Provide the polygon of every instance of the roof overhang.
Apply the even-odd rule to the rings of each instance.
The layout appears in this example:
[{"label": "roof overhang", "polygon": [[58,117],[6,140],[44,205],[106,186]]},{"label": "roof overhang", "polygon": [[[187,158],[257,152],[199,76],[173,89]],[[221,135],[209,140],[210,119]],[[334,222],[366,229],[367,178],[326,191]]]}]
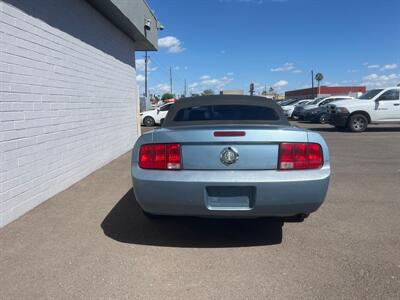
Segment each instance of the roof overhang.
[{"label": "roof overhang", "polygon": [[[157,40],[157,29],[160,25],[152,11],[144,0],[86,0],[91,4],[104,16],[117,27],[132,39],[135,41],[135,49],[139,51],[155,51],[158,49]],[[146,19],[150,25],[150,29],[145,29]]]}]

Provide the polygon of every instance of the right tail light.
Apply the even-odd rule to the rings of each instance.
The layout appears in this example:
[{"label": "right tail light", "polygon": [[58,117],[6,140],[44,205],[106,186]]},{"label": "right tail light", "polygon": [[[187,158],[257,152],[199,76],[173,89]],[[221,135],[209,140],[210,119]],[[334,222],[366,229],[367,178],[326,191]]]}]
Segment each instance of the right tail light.
[{"label": "right tail light", "polygon": [[323,153],[321,145],[314,143],[280,143],[279,151],[278,170],[296,170],[317,169],[322,168],[324,160],[323,157]]}]

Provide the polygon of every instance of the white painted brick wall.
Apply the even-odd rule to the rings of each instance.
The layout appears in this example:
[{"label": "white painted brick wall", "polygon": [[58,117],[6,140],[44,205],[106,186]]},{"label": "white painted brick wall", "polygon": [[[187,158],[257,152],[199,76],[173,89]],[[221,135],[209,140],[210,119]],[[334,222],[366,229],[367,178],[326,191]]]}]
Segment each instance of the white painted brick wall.
[{"label": "white painted brick wall", "polygon": [[8,223],[130,149],[138,135],[137,116],[138,95],[134,62],[134,43],[84,0],[70,0],[66,1],[48,0],[23,1],[11,0],[4,2],[0,1],[0,155],[0,228]]}]

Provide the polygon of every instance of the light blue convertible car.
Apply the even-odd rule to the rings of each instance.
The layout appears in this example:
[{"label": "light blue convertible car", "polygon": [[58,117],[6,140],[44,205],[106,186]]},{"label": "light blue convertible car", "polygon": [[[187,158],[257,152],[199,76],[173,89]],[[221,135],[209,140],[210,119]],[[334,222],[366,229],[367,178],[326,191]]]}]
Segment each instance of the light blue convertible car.
[{"label": "light blue convertible car", "polygon": [[143,134],[137,141],[133,149],[131,171],[135,196],[137,201],[147,216],[164,215],[216,217],[294,217],[301,220],[319,208],[325,199],[329,183],[330,173],[329,149],[320,134],[291,126],[284,115],[282,109],[274,102],[261,97],[239,96],[206,96],[189,98],[179,101],[171,107],[162,127]]}]

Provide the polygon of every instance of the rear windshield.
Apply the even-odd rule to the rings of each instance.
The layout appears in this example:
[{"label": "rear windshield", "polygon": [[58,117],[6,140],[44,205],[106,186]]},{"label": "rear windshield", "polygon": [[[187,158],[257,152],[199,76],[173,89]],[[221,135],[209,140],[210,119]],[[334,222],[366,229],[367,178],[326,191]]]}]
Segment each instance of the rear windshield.
[{"label": "rear windshield", "polygon": [[208,121],[276,121],[280,119],[278,113],[272,108],[263,106],[245,105],[206,105],[204,106],[197,106],[182,108],[176,114],[174,118],[174,122]]}]

